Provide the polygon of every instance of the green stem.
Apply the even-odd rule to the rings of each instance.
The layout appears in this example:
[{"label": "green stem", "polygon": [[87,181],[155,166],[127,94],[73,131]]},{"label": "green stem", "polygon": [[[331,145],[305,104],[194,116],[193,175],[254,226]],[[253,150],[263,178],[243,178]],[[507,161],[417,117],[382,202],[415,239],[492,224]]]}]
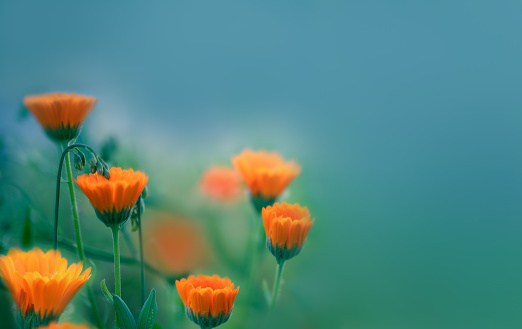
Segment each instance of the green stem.
[{"label": "green stem", "polygon": [[261,230],[263,227],[263,222],[261,217],[261,213],[257,213],[258,216],[256,216],[255,221],[252,225],[251,230],[252,231],[251,236],[249,250],[250,248],[250,255],[249,259],[250,261],[249,278],[247,288],[247,301],[249,305],[254,294],[254,286],[255,277],[257,270],[258,264],[261,258],[260,256],[262,251],[261,247],[263,243],[262,238]]},{"label": "green stem", "polygon": [[[85,263],[85,256],[82,239],[78,213],[78,208],[74,188],[72,177],[72,172],[70,158],[70,154],[67,153],[65,157],[65,162],[67,177],[67,183],[69,191],[70,198],[74,224],[77,248],[79,258],[82,263]],[[100,316],[99,316],[92,288],[88,283],[87,288],[88,296],[96,323],[99,328],[103,327]],[[56,224],[55,229],[55,240],[54,244],[55,250],[57,246],[57,242],[56,235],[57,229]],[[66,149],[66,145],[61,147],[65,150]],[[56,197],[59,199],[59,196]]]},{"label": "green stem", "polygon": [[278,295],[280,284],[281,279],[285,261],[281,261],[280,263],[278,262],[276,270],[273,291],[270,305],[270,309],[273,309],[276,303],[276,302]]},{"label": "green stem", "polygon": [[141,214],[141,208],[142,196],[140,195],[137,202],[138,204],[138,221],[139,237],[140,259],[140,264],[141,286],[141,291],[142,307],[145,303],[145,281],[144,262],[143,241],[142,235]]},{"label": "green stem", "polygon": [[110,229],[112,229],[113,239],[114,256],[115,282],[115,295],[121,297],[121,277],[120,262],[119,239],[119,229],[121,229],[117,226],[115,226]]},{"label": "green stem", "polygon": [[72,178],[72,172],[70,160],[70,154],[67,154],[65,158],[65,162],[67,177],[67,182],[71,203],[73,219],[78,252],[79,257],[80,261],[84,262],[85,258],[82,239],[80,226],[79,221],[77,201],[76,200],[73,181]]}]

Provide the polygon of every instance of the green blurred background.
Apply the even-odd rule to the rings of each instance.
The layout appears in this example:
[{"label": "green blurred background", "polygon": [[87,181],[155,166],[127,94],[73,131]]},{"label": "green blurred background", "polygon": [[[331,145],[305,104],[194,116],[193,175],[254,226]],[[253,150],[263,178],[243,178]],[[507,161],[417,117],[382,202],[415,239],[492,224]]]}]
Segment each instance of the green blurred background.
[{"label": "green blurred background", "polygon": [[[254,216],[246,200],[226,207],[207,204],[195,191],[202,171],[211,164],[229,164],[229,158],[246,148],[277,150],[286,158],[298,161],[304,168],[282,199],[308,206],[316,220],[301,255],[287,263],[279,306],[275,313],[246,312],[238,301],[231,320],[221,328],[419,328],[518,328],[522,326],[522,174],[522,96],[522,3],[518,1],[298,1],[233,2],[229,1],[178,2],[0,2],[0,214],[3,246],[17,245],[29,205],[34,232],[50,233],[58,150],[43,134],[35,119],[23,111],[20,100],[27,94],[55,91],[73,91],[99,97],[99,103],[85,123],[81,139],[98,151],[113,137],[117,145],[112,164],[145,170],[150,176],[148,206],[184,215],[204,225],[210,212],[227,235],[228,248],[241,256],[247,223]],[[163,281],[149,272],[148,287],[158,289],[158,322],[165,328],[196,328],[186,318],[169,325],[179,296]],[[111,251],[110,232],[97,220],[85,197],[78,191],[84,239],[87,245]],[[137,268],[127,266],[124,270],[123,297],[134,306],[139,301]],[[215,260],[200,271],[228,276],[240,286],[242,276]],[[11,299],[4,291],[0,298],[2,328],[11,328]],[[97,262],[97,275],[92,279],[95,290],[103,277],[111,283],[111,263]],[[62,232],[73,240],[66,195],[62,197]],[[84,319],[85,307],[79,297],[63,318]],[[276,262],[266,254],[260,275],[271,283]],[[65,254],[73,261],[76,254]]]}]

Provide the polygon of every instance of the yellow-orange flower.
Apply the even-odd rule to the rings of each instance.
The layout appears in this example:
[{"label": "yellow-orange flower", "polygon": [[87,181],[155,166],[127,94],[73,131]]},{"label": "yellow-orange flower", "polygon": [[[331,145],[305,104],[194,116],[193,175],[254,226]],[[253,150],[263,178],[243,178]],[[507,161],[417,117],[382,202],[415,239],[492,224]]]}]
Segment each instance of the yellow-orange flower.
[{"label": "yellow-orange flower", "polygon": [[110,179],[106,179],[104,176],[97,173],[86,174],[79,176],[74,180],[90,201],[99,219],[109,227],[114,227],[123,224],[129,217],[133,207],[146,185],[149,178],[143,173],[132,169],[124,170],[117,167],[110,168]]},{"label": "yellow-orange flower", "polygon": [[222,278],[216,275],[211,276],[199,275],[196,277],[191,275],[186,279],[184,278],[176,282],[176,287],[181,298],[185,306],[187,317],[195,323],[204,328],[214,328],[226,322],[230,317],[236,296],[240,287],[235,288],[234,285],[228,277]]},{"label": "yellow-orange flower", "polygon": [[24,104],[33,114],[47,133],[49,137],[59,142],[70,141],[78,136],[81,126],[91,111],[97,103],[97,99],[93,97],[75,94],[57,93],[42,94],[27,96],[24,99]]},{"label": "yellow-orange flower", "polygon": [[11,293],[18,308],[25,319],[29,315],[36,315],[36,319],[31,320],[43,325],[51,321],[57,320],[65,308],[75,295],[90,277],[91,267],[82,272],[83,265],[79,263],[74,263],[69,266],[67,260],[61,256],[60,251],[52,250],[45,253],[38,247],[28,252],[24,252],[18,249],[11,249],[6,256],[0,255],[0,275]]},{"label": "yellow-orange flower", "polygon": [[169,214],[154,214],[149,216],[149,210],[146,214],[148,215],[143,228],[145,245],[144,250],[146,258],[149,263],[153,265],[166,275],[170,277],[175,277],[179,278],[182,275],[186,275],[200,265],[204,259],[205,242],[200,228],[192,221],[176,216]]},{"label": "yellow-orange flower", "polygon": [[241,196],[241,189],[239,176],[237,175],[236,171],[231,168],[220,166],[213,166],[206,170],[201,179],[200,185],[202,193],[207,196],[218,201],[231,201],[237,199]]},{"label": "yellow-orange flower", "polygon": [[284,202],[280,204],[276,203],[272,206],[268,206],[262,210],[262,214],[263,222],[267,239],[266,243],[269,250],[276,258],[277,262],[285,261],[295,256],[300,253],[309,231],[315,220],[310,220],[311,216],[307,207],[302,207],[298,204],[289,204]]},{"label": "yellow-orange flower", "polygon": [[65,322],[59,324],[55,322],[53,322],[48,325],[44,327],[40,327],[39,329],[91,329],[89,326],[81,324],[80,325],[76,324],[69,323]]},{"label": "yellow-orange flower", "polygon": [[273,201],[266,203],[270,204],[278,197],[289,184],[300,172],[300,167],[295,161],[285,161],[279,153],[275,152],[259,151],[255,152],[251,150],[247,149],[240,154],[232,158],[232,162],[237,171],[241,176],[248,187],[253,198],[261,197],[264,199]]}]

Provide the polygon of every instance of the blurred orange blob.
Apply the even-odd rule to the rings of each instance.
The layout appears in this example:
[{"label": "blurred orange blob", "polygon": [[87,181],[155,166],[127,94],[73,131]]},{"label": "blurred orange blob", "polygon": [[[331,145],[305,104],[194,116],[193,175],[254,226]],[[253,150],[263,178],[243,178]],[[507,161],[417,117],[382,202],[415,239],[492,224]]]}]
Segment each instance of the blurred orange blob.
[{"label": "blurred orange blob", "polygon": [[187,279],[183,279],[176,281],[176,287],[183,303],[185,305],[187,317],[194,322],[204,328],[213,328],[222,324],[228,320],[231,314],[234,304],[235,299],[239,290],[239,285],[237,289],[228,277],[222,278],[216,275],[211,276],[199,275],[197,277],[190,275]]},{"label": "blurred orange blob", "polygon": [[275,256],[278,262],[287,260],[299,254],[306,239],[308,233],[315,220],[310,220],[311,216],[307,207],[302,207],[298,204],[289,204],[284,202],[280,204],[276,202],[273,206],[269,206],[262,209],[262,217],[267,239],[267,247],[271,253]]},{"label": "blurred orange blob", "polygon": [[109,227],[123,224],[129,217],[133,207],[146,185],[149,178],[145,174],[139,171],[134,171],[133,169],[123,170],[117,167],[110,168],[110,178],[106,179],[104,176],[97,173],[85,174],[79,176],[74,180],[90,201],[99,219]]},{"label": "blurred orange blob", "polygon": [[47,93],[36,95],[26,96],[23,101],[25,106],[30,110],[50,137],[58,142],[69,141],[77,137],[79,133],[81,126],[85,120],[97,103],[97,99],[93,97],[75,94],[75,93],[68,94],[64,93]]},{"label": "blurred orange blob", "polygon": [[144,251],[146,260],[167,276],[178,277],[189,273],[204,263],[206,245],[203,233],[198,226],[191,221],[182,218],[167,214],[161,214],[154,217],[149,217],[143,221],[144,225],[144,240],[145,246]]},{"label": "blurred orange blob", "polygon": [[277,198],[290,183],[300,172],[300,167],[295,161],[285,161],[278,152],[254,151],[247,149],[240,154],[232,158],[232,162],[236,170],[241,176],[248,187],[253,197],[258,197],[260,194],[265,200]]},{"label": "blurred orange blob", "polygon": [[213,166],[206,170],[201,178],[200,187],[203,194],[212,199],[223,202],[237,200],[241,195],[241,184],[240,179],[236,172],[232,168],[221,166]]},{"label": "blurred orange blob", "polygon": [[10,250],[6,256],[0,255],[0,275],[7,286],[14,299],[18,309],[22,312],[24,318],[33,316],[40,317],[43,324],[57,319],[71,300],[87,281],[90,277],[91,267],[82,272],[83,265],[79,263],[74,263],[69,266],[67,260],[61,256],[60,251],[52,250],[45,253],[37,247],[27,253],[16,248]]},{"label": "blurred orange blob", "polygon": [[48,326],[41,327],[38,329],[92,329],[86,325],[80,324],[80,325],[64,322],[59,324],[55,322],[53,322],[48,325]]}]

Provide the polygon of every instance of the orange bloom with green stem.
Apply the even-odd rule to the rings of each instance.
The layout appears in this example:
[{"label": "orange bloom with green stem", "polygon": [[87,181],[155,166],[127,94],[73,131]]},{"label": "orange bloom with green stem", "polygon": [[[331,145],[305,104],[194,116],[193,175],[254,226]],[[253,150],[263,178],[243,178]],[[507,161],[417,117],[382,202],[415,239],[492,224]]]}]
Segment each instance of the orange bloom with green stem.
[{"label": "orange bloom with green stem", "polygon": [[139,171],[134,171],[133,169],[123,170],[117,167],[110,168],[110,177],[109,179],[97,173],[86,174],[79,176],[74,180],[91,202],[98,218],[108,227],[122,226],[129,217],[133,207],[146,185],[149,178],[145,174]]},{"label": "orange bloom with green stem", "polygon": [[58,319],[65,308],[90,277],[91,268],[86,269],[82,274],[83,265],[79,263],[74,263],[69,266],[67,260],[61,256],[60,251],[52,250],[45,253],[38,247],[28,252],[24,252],[18,249],[11,249],[6,256],[0,255],[0,275],[8,288],[25,322],[29,321],[29,327],[37,327]]},{"label": "orange bloom with green stem", "polygon": [[60,323],[53,322],[48,325],[48,326],[38,328],[41,329],[92,329],[89,326],[81,324],[74,324],[66,322]]},{"label": "orange bloom with green stem", "polygon": [[58,142],[67,142],[76,138],[80,132],[82,124],[95,106],[97,102],[96,98],[73,93],[69,94],[65,93],[48,93],[36,95],[26,96],[24,99],[24,105],[29,109],[39,122],[49,137]]},{"label": "orange bloom with green stem", "polygon": [[266,244],[269,251],[275,256],[278,263],[283,262],[299,254],[300,253],[309,231],[315,220],[310,220],[311,216],[307,207],[302,207],[298,204],[289,204],[284,202],[280,204],[276,203],[272,206],[265,207],[262,211],[263,222],[267,239]]},{"label": "orange bloom with green stem", "polygon": [[232,158],[232,162],[236,170],[241,176],[249,190],[255,207],[260,212],[263,207],[271,205],[290,183],[300,172],[300,167],[296,162],[284,160],[278,152],[254,151],[247,149],[240,154]]},{"label": "orange bloom with green stem", "polygon": [[202,176],[200,184],[201,192],[208,197],[217,201],[226,202],[238,199],[241,195],[240,179],[236,171],[231,168],[220,166],[214,166],[207,169]]},{"label": "orange bloom with green stem", "polygon": [[187,317],[202,328],[214,328],[226,322],[230,318],[236,296],[239,290],[239,286],[237,289],[228,277],[222,278],[216,275],[211,276],[199,275],[196,277],[191,275],[186,279],[184,278],[176,282],[176,287],[183,303],[185,307]]}]

